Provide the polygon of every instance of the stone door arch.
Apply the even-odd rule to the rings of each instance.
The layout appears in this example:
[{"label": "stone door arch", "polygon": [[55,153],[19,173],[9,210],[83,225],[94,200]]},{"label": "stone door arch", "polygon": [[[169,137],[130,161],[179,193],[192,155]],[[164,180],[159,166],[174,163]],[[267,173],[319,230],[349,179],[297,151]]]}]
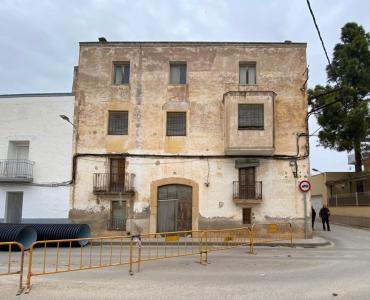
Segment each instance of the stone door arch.
[{"label": "stone door arch", "polygon": [[199,201],[199,187],[197,183],[193,181],[188,179],[180,178],[172,177],[174,178],[166,178],[151,182],[150,212],[150,232],[157,232],[158,208],[158,191],[160,187],[167,186],[185,186],[191,189],[191,228],[188,230],[198,230]]}]

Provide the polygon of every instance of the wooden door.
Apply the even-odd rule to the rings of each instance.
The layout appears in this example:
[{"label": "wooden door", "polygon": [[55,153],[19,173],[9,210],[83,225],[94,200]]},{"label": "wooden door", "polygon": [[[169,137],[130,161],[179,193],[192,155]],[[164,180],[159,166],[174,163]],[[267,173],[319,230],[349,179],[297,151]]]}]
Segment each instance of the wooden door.
[{"label": "wooden door", "polygon": [[162,186],[158,188],[158,199],[157,222],[157,232],[167,232],[176,231],[191,230],[192,226],[192,188],[188,186],[182,185],[175,185],[168,185]]},{"label": "wooden door", "polygon": [[243,221],[243,224],[251,224],[251,208],[243,208],[242,211],[243,217],[242,215],[243,219],[242,217]]},{"label": "wooden door", "polygon": [[21,223],[22,219],[23,194],[23,192],[7,192],[6,204],[5,213],[5,223]]},{"label": "wooden door", "polygon": [[240,168],[239,171],[239,198],[242,199],[254,199],[256,195],[255,180],[255,168],[253,167],[250,167],[246,168]]},{"label": "wooden door", "polygon": [[124,192],[125,174],[125,159],[117,158],[112,158],[110,161],[110,191],[113,192]]},{"label": "wooden door", "polygon": [[183,185],[179,185],[177,191],[178,204],[177,211],[177,231],[182,231],[191,230],[192,226],[192,188],[188,186]]}]

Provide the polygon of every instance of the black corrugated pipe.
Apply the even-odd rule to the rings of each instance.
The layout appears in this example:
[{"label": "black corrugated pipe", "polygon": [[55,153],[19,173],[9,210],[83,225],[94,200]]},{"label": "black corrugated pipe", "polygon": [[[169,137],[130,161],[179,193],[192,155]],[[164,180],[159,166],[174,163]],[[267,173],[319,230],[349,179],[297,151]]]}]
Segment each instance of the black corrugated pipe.
[{"label": "black corrugated pipe", "polygon": [[[37,240],[37,233],[35,229],[31,226],[23,224],[16,224],[0,223],[0,242],[17,242],[23,244],[25,250],[28,250],[32,244]],[[8,246],[3,246],[5,247],[0,247],[0,250],[9,250]]]},{"label": "black corrugated pipe", "polygon": [[[37,241],[50,240],[73,239],[89,238],[91,230],[89,225],[85,224],[27,224],[36,230],[37,234]],[[77,245],[85,246],[89,242],[86,240],[82,240],[73,244]]]}]

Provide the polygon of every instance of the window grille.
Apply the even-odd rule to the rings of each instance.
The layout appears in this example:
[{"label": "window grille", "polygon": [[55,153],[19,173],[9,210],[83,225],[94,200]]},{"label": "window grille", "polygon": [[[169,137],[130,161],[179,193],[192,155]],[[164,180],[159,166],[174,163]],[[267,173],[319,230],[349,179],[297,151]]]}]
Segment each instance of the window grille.
[{"label": "window grille", "polygon": [[128,133],[128,112],[126,111],[112,111],[110,112],[109,113],[109,119],[108,134],[111,135],[127,135]]},{"label": "window grille", "polygon": [[239,104],[238,111],[238,129],[263,129],[264,127],[264,105],[262,104]]},{"label": "window grille", "polygon": [[186,112],[167,112],[167,136],[186,136]]}]

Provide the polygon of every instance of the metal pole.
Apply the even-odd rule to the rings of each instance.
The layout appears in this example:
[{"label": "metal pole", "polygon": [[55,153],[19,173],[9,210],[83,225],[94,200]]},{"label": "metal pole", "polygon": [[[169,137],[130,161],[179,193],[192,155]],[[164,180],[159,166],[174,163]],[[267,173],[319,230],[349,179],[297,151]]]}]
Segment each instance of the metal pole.
[{"label": "metal pole", "polygon": [[308,193],[304,193],[304,238],[307,239],[307,198],[306,194]]}]

